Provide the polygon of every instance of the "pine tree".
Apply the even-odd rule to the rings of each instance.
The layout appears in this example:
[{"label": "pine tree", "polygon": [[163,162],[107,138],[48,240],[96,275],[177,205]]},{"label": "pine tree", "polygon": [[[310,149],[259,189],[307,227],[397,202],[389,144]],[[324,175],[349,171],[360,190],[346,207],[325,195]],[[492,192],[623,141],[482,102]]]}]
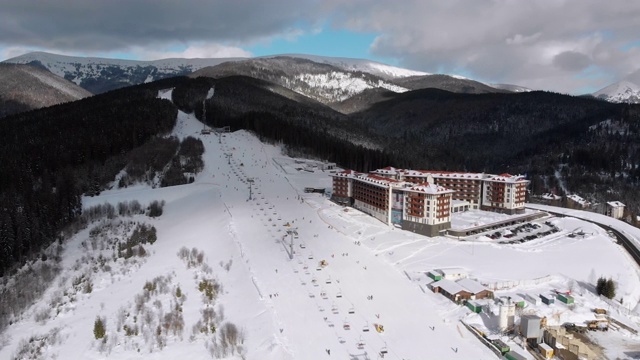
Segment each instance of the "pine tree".
[{"label": "pine tree", "polygon": [[616,286],[612,279],[610,277],[607,281],[606,279],[606,287],[604,292],[603,295],[610,299],[612,299],[615,297],[616,291]]},{"label": "pine tree", "polygon": [[600,295],[604,294],[604,290],[606,286],[606,279],[603,277],[599,277],[601,278],[598,278],[596,286],[596,292],[599,296]]},{"label": "pine tree", "polygon": [[101,339],[105,337],[106,333],[106,329],[104,321],[99,317],[97,317],[94,323],[94,328],[93,332],[94,332],[95,339]]}]

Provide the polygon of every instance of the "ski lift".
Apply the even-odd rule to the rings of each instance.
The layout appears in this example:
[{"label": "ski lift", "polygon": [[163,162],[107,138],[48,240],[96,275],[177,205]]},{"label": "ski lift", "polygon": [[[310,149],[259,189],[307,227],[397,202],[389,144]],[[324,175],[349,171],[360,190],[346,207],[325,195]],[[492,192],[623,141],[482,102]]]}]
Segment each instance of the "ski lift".
[{"label": "ski lift", "polygon": [[339,343],[343,344],[347,341],[342,337],[338,337],[338,339]]},{"label": "ski lift", "polygon": [[342,294],[343,293],[339,292],[336,294],[336,298],[342,298]]},{"label": "ski lift", "polygon": [[312,260],[313,258],[313,254],[310,254],[308,257],[308,259]]},{"label": "ski lift", "polygon": [[351,307],[348,311],[349,314],[354,314],[355,312],[355,308],[353,307]]},{"label": "ski lift", "polygon": [[324,307],[319,305],[318,308],[318,309],[320,312],[324,312],[325,311]]},{"label": "ski lift", "polygon": [[379,353],[380,353],[380,356],[384,357],[384,355],[388,353],[387,346],[386,348],[386,343],[385,346],[381,349]]},{"label": "ski lift", "polygon": [[364,349],[365,345],[365,341],[361,338],[363,337],[361,335],[360,338],[357,343],[357,348],[360,349]]},{"label": "ski lift", "polygon": [[346,330],[350,330],[351,328],[350,324],[348,323],[350,322],[345,321],[343,325],[343,329]]},{"label": "ski lift", "polygon": [[309,292],[309,297],[311,298],[315,298],[315,294],[314,294],[311,292]]},{"label": "ski lift", "polygon": [[338,314],[339,312],[338,308],[335,304],[335,302],[332,306],[332,313],[334,314]]},{"label": "ski lift", "polygon": [[368,332],[370,331],[368,321],[363,328],[362,331],[364,332]]},{"label": "ski lift", "polygon": [[328,277],[325,282],[327,283],[325,284],[331,284],[332,282],[331,278],[329,277]]}]

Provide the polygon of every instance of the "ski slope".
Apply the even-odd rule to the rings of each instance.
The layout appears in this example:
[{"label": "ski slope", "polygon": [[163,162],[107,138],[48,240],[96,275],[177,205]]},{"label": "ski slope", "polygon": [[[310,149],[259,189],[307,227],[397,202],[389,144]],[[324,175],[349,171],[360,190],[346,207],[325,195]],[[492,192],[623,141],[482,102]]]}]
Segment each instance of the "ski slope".
[{"label": "ski slope", "polygon": [[[563,229],[559,234],[518,245],[499,245],[482,236],[461,241],[450,238],[428,238],[387,226],[354,209],[340,207],[319,194],[303,193],[304,187],[331,187],[329,172],[297,170],[296,160],[283,155],[279,147],[265,144],[244,130],[218,136],[200,134],[203,125],[190,115],[180,112],[173,135],[183,138],[189,136],[200,137],[205,144],[205,167],[192,184],[165,188],[153,188],[141,185],[106,191],[99,196],[83,198],[83,207],[134,200],[146,205],[154,200],[165,200],[164,214],[156,219],[137,214],[132,220],[151,224],[157,228],[158,240],[145,248],[149,255],[136,261],[113,260],[110,271],[95,270],[89,257],[102,251],[86,249],[91,226],[65,243],[61,279],[0,338],[0,359],[11,359],[28,337],[40,337],[55,330],[57,340],[41,348],[42,358],[123,359],[174,359],[189,354],[190,359],[211,359],[210,338],[191,330],[205,308],[197,283],[210,276],[223,285],[214,309],[239,327],[244,335],[241,354],[229,354],[219,358],[272,360],[359,359],[379,359],[381,350],[387,350],[384,359],[496,359],[496,355],[484,346],[458,320],[491,330],[492,321],[473,313],[428,290],[425,272],[435,268],[464,267],[478,280],[490,283],[521,280],[522,284],[496,293],[496,297],[515,292],[543,292],[570,286],[573,281],[588,283],[593,274],[614,276],[626,304],[637,304],[640,297],[640,274],[617,245],[595,226],[574,218],[548,218]],[[140,324],[140,335],[125,337],[119,325],[122,311],[133,311],[138,295],[149,280],[165,276],[173,293],[178,286],[184,295],[180,301],[184,322],[184,333],[177,335],[167,334],[163,349],[147,336],[155,331]],[[182,248],[202,250],[206,267],[187,267],[177,254]],[[92,274],[93,292],[73,292],[68,283],[87,271]],[[538,309],[541,314],[551,317],[562,309],[562,322],[586,317],[586,311],[569,311],[559,308]],[[576,299],[584,309],[602,305],[594,294],[579,290]],[[107,341],[94,340],[93,325],[97,315],[106,319]],[[169,294],[159,294],[156,306],[161,314],[171,310],[177,300]],[[45,321],[35,319],[59,297],[63,300]],[[565,234],[580,226],[589,236],[570,239]],[[620,343],[633,345],[636,338],[626,336]],[[628,314],[624,321],[637,322],[637,315]],[[384,332],[378,333],[373,324],[383,324]],[[548,277],[549,281],[542,283],[528,280]],[[169,90],[160,96],[170,98]]]}]

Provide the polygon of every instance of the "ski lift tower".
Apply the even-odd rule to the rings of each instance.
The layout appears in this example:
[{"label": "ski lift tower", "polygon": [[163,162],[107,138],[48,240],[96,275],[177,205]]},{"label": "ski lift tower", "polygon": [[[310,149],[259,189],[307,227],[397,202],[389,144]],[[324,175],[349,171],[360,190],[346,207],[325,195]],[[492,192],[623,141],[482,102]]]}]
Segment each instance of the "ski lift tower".
[{"label": "ski lift tower", "polygon": [[291,228],[287,230],[287,234],[290,235],[290,245],[289,243],[290,250],[289,255],[291,260],[293,260],[293,244],[294,236],[296,236],[298,235],[297,228]]},{"label": "ski lift tower", "polygon": [[255,181],[254,178],[247,178],[247,181],[249,185],[249,200],[252,200],[252,185],[254,182]]},{"label": "ski lift tower", "polygon": [[215,87],[211,87],[207,93],[206,97],[203,101],[203,118],[202,123],[203,121],[203,127],[202,134],[208,134],[211,132],[210,131],[206,129],[206,100],[208,100],[212,98],[214,94]]},{"label": "ski lift tower", "polygon": [[227,152],[223,154],[228,158],[228,163],[230,166],[230,160],[233,154],[234,153]]}]

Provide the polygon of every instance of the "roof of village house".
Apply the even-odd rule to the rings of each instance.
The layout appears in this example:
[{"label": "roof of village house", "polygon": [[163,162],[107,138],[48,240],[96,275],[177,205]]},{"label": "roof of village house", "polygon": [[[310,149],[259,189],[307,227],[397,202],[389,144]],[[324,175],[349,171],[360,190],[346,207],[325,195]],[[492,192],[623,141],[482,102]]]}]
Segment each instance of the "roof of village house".
[{"label": "roof of village house", "polygon": [[625,207],[625,204],[624,204],[619,201],[610,201],[612,202],[607,202],[607,204],[613,207]]},{"label": "roof of village house", "polygon": [[474,280],[468,278],[464,278],[459,280],[458,279],[457,284],[458,284],[469,291],[470,292],[474,294],[480,293],[481,292],[487,290],[485,286]]},{"label": "roof of village house", "polygon": [[589,203],[588,201],[578,195],[574,194],[570,194],[572,195],[567,195],[567,198],[572,200],[582,205],[585,205]]},{"label": "roof of village house", "polygon": [[457,294],[464,291],[465,292],[470,292],[457,283],[453,281],[446,279],[442,279],[432,284],[433,287],[438,287],[443,290],[450,294]]}]

